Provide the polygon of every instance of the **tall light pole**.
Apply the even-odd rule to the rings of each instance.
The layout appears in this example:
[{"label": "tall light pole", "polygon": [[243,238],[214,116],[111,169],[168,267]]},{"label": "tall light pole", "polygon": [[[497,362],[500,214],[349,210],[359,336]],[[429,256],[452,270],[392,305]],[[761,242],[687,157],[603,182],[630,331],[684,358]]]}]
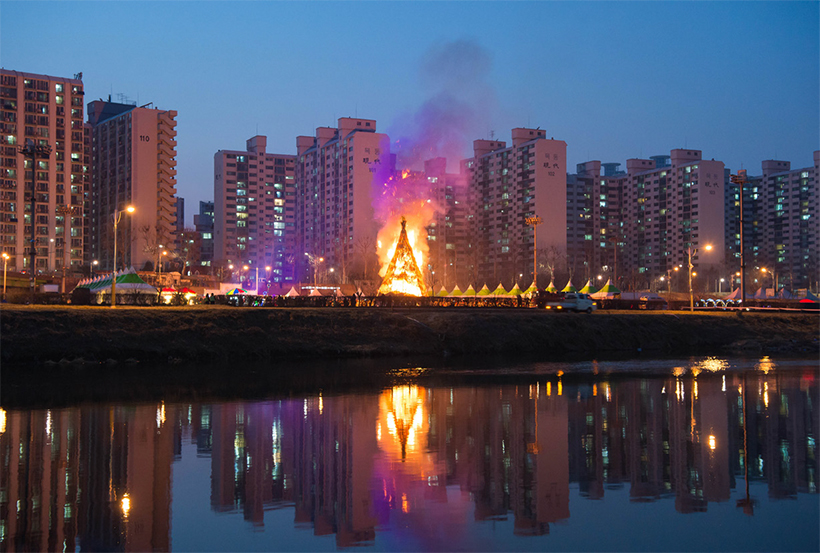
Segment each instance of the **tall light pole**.
[{"label": "tall light pole", "polygon": [[740,274],[741,305],[745,307],[745,272],[744,249],[744,212],[743,208],[744,190],[744,186],[747,181],[746,170],[739,170],[737,175],[730,175],[730,181],[734,184],[738,184],[739,202],[739,234]]},{"label": "tall light pole", "polygon": [[4,262],[3,279],[3,286],[2,299],[4,303],[6,299],[6,284],[7,264],[10,257],[8,253],[4,252],[2,254],[2,258]]},{"label": "tall light pole", "polygon": [[66,259],[68,256],[68,263],[70,266],[70,255],[71,237],[70,235],[71,219],[75,211],[74,206],[66,205],[62,205],[57,208],[57,213],[63,216],[64,220],[63,241],[62,283],[62,294],[65,294],[66,274]]},{"label": "tall light pole", "polygon": [[32,140],[27,140],[25,146],[18,147],[18,151],[25,157],[31,159],[32,178],[31,183],[30,208],[31,228],[29,258],[30,284],[30,302],[34,304],[34,299],[36,284],[36,255],[37,251],[36,246],[36,188],[37,158],[45,159],[49,159],[51,152],[51,147],[46,144],[37,144]]},{"label": "tall light pole", "polygon": [[543,222],[539,216],[534,216],[530,217],[525,217],[525,224],[533,227],[534,248],[533,273],[533,285],[537,286],[537,226]]},{"label": "tall light pole", "polygon": [[318,268],[320,264],[324,261],[324,257],[318,257],[306,252],[304,255],[308,257],[309,263],[312,267],[314,272],[314,288],[318,287],[317,286]]},{"label": "tall light pole", "polygon": [[113,215],[114,244],[113,253],[112,287],[111,290],[111,308],[116,308],[116,277],[117,255],[117,231],[119,222],[123,212],[132,213],[135,211],[135,207],[128,205],[125,210],[121,210],[115,209]]},{"label": "tall light pole", "polygon": [[[692,270],[693,268],[692,257],[697,255],[697,248],[693,248],[691,244],[690,244],[687,251],[688,253],[688,274],[689,284],[690,306],[690,311],[693,312],[694,310],[693,295],[692,278],[693,274]],[[712,250],[712,245],[707,245],[703,248],[708,251]]]}]

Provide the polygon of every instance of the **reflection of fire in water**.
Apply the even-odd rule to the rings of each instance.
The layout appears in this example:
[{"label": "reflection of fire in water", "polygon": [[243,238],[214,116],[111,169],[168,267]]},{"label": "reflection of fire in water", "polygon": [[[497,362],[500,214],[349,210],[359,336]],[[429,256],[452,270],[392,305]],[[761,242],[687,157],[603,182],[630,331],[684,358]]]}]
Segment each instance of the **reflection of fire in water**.
[{"label": "reflection of fire in water", "polygon": [[415,296],[422,296],[424,291],[424,281],[406,231],[406,219],[402,217],[401,222],[402,228],[390,263],[384,276],[383,281],[379,289],[379,294],[396,293]]},{"label": "reflection of fire in water", "polygon": [[[421,452],[418,441],[418,436],[423,435],[425,422],[422,393],[417,386],[400,386],[384,391],[380,399],[380,419],[378,431],[379,446],[384,450],[390,450],[396,445],[400,447],[400,457],[402,462],[406,462],[409,454],[411,458]],[[382,422],[386,425],[388,433],[395,441],[382,442]]]}]

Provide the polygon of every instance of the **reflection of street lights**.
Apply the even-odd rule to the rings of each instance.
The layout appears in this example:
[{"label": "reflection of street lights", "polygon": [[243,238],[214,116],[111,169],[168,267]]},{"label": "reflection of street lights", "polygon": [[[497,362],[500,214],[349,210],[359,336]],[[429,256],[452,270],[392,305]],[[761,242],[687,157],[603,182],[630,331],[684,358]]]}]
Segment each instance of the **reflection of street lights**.
[{"label": "reflection of street lights", "polygon": [[[118,224],[124,210],[115,209],[113,213],[114,246],[113,253],[112,285],[111,292],[111,308],[115,308],[116,304],[116,276],[117,254],[117,234]],[[124,211],[131,213],[135,212],[135,207],[128,205]]]},{"label": "reflection of street lights", "polygon": [[4,262],[3,281],[3,286],[2,299],[5,303],[6,295],[6,280],[7,264],[10,257],[6,252],[2,252],[2,257]]},{"label": "reflection of street lights", "polygon": [[[690,312],[694,310],[693,294],[692,281],[693,274],[692,270],[693,268],[692,257],[697,255],[697,248],[693,248],[691,244],[690,244],[687,251],[688,253],[689,292],[690,298]],[[707,251],[711,251],[712,247],[711,245],[705,245],[704,248]]]}]

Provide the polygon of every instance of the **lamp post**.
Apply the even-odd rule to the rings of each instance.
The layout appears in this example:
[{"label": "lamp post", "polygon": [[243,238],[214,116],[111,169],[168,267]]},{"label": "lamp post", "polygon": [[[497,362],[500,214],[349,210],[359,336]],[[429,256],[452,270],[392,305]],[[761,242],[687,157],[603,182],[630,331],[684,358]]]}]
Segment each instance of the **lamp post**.
[{"label": "lamp post", "polygon": [[719,280],[718,287],[718,293],[721,294],[722,292],[722,284],[725,280],[724,278],[720,278]]},{"label": "lamp post", "polygon": [[18,151],[25,157],[31,159],[31,164],[32,176],[31,183],[30,208],[31,228],[29,257],[30,285],[30,301],[33,305],[36,283],[36,226],[36,190],[37,158],[48,159],[51,153],[51,147],[46,144],[37,144],[32,140],[27,140],[25,146],[18,147]]},{"label": "lamp post", "polygon": [[[63,241],[62,281],[62,294],[65,294],[66,268],[66,264],[70,265],[70,255],[71,237],[70,235],[71,219],[75,211],[74,206],[66,205],[62,205],[57,208],[57,213],[63,216],[64,220]],[[68,258],[68,263],[66,262],[66,258]]]},{"label": "lamp post", "polygon": [[96,259],[92,261],[91,268],[91,277],[93,280],[96,276],[96,265],[97,267],[99,263],[100,262]]},{"label": "lamp post", "polygon": [[324,257],[318,257],[306,252],[305,254],[308,258],[309,264],[312,266],[314,274],[314,288],[318,287],[317,286],[318,269],[320,264],[324,261]]},{"label": "lamp post", "polygon": [[738,184],[739,210],[739,243],[740,265],[740,278],[741,300],[741,305],[745,305],[745,271],[744,248],[744,212],[743,208],[744,190],[744,186],[747,181],[747,177],[746,170],[739,170],[737,175],[730,175],[730,181],[734,184]]},{"label": "lamp post", "polygon": [[4,262],[3,279],[3,286],[2,299],[4,303],[6,299],[6,284],[7,264],[10,257],[7,252],[3,252],[2,257]]},{"label": "lamp post", "polygon": [[123,210],[115,209],[113,213],[114,246],[113,251],[113,264],[112,277],[111,300],[111,309],[115,308],[116,304],[116,276],[117,254],[117,231],[119,222],[123,212],[132,213],[136,210],[134,207],[129,205]]},{"label": "lamp post", "polygon": [[533,245],[534,254],[533,267],[533,284],[537,287],[537,226],[543,222],[539,216],[534,216],[530,217],[525,217],[525,224],[533,227],[533,236],[534,240]]},{"label": "lamp post", "polygon": [[265,269],[265,276],[266,292],[266,296],[270,288],[269,287],[270,273],[272,269],[272,267],[270,266],[266,266]]},{"label": "lamp post", "polygon": [[[158,283],[161,290],[162,286],[161,276],[162,274],[162,264],[163,266],[162,256],[167,256],[168,251],[162,250],[158,252]],[[160,249],[164,246],[160,245]]]},{"label": "lamp post", "polygon": [[[687,251],[688,253],[688,276],[689,284],[690,306],[690,311],[694,312],[693,294],[692,279],[693,273],[692,269],[693,269],[692,257],[697,255],[697,248],[693,248],[691,244],[690,244]],[[703,248],[708,251],[712,250],[712,245],[707,245]]]}]

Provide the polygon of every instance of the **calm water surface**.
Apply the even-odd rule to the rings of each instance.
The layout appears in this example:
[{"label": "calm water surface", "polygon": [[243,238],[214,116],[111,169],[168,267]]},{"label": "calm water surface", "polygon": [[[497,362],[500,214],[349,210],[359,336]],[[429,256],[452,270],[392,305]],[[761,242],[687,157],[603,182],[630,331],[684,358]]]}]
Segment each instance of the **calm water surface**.
[{"label": "calm water surface", "polygon": [[818,363],[708,359],[664,362],[541,364],[515,370],[515,378],[488,383],[464,374],[458,387],[406,376],[391,386],[353,394],[316,392],[295,397],[203,402],[97,403],[67,409],[0,409],[0,546],[4,550],[112,551],[189,550],[332,550],[356,546],[374,550],[427,551],[531,550],[820,551],[820,504],[817,493]]}]

